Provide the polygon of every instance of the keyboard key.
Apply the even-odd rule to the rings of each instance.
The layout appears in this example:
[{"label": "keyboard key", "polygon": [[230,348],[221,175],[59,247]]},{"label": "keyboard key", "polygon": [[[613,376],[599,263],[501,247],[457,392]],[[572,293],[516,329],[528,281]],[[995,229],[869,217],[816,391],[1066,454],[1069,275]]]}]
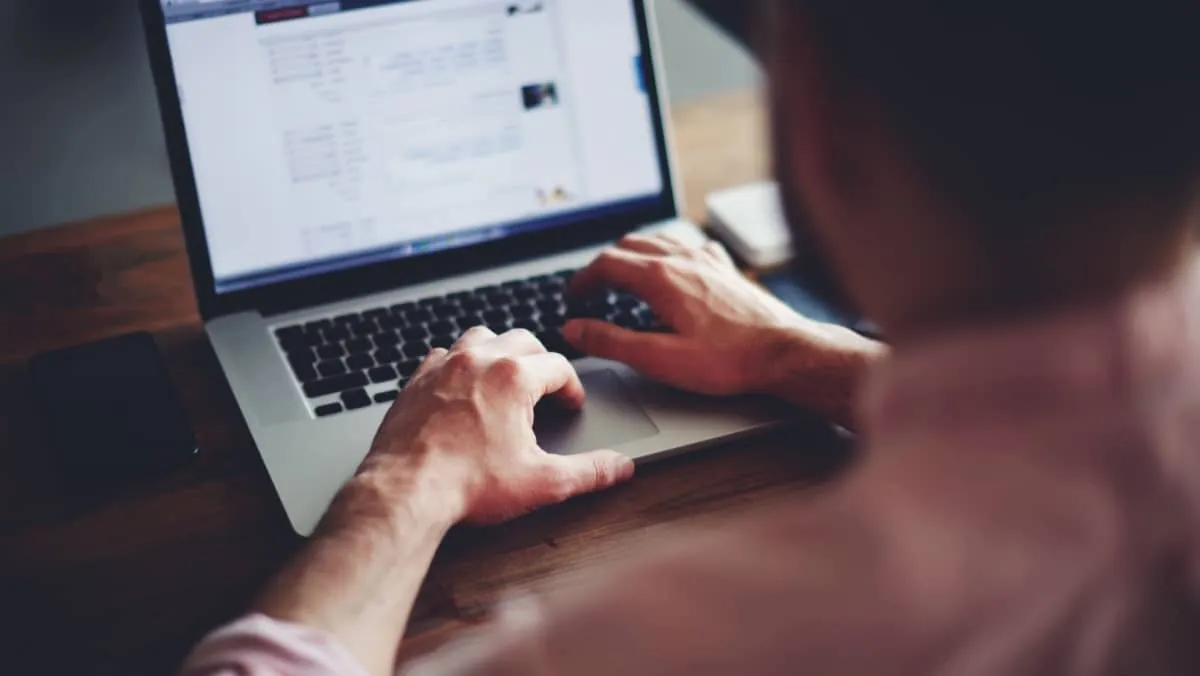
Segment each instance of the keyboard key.
[{"label": "keyboard key", "polygon": [[306,346],[287,353],[288,361],[295,364],[313,364],[318,361],[317,356],[312,348]]},{"label": "keyboard key", "polygon": [[396,380],[398,377],[396,370],[391,366],[380,366],[369,371],[368,376],[372,383],[378,384]]},{"label": "keyboard key", "polygon": [[399,364],[397,368],[400,376],[405,379],[410,378],[414,375],[421,365],[421,361],[417,359],[410,359]]},{"label": "keyboard key", "polygon": [[526,280],[515,280],[500,284],[500,288],[507,291],[511,291],[527,284]]},{"label": "keyboard key", "polygon": [[316,398],[337,394],[344,391],[360,388],[367,386],[368,380],[365,374],[360,372],[355,372],[347,375],[331,378],[327,378],[305,385],[304,390],[307,397]]},{"label": "keyboard key", "polygon": [[510,316],[507,310],[503,309],[497,309],[488,311],[483,314],[483,318],[489,325],[496,324],[506,323],[510,320]]},{"label": "keyboard key", "polygon": [[377,323],[383,331],[402,329],[408,325],[407,321],[402,316],[390,315],[389,316],[377,319]]},{"label": "keyboard key", "polygon": [[562,303],[552,299],[547,299],[538,302],[537,307],[540,313],[544,316],[566,316],[567,307]]},{"label": "keyboard key", "polygon": [[332,360],[339,359],[345,356],[345,350],[341,344],[337,344],[325,345],[317,349],[316,354],[322,360]]},{"label": "keyboard key", "polygon": [[629,311],[636,309],[642,305],[642,302],[636,297],[629,294],[618,294],[615,303],[616,307],[622,310]]},{"label": "keyboard key", "polygon": [[433,315],[428,309],[417,309],[405,314],[405,316],[409,323],[413,325],[424,324],[435,320]]},{"label": "keyboard key", "polygon": [[324,331],[334,327],[332,320],[327,319],[318,320],[309,322],[304,326],[306,333],[314,333],[320,331]]},{"label": "keyboard key", "polygon": [[323,330],[324,340],[329,343],[343,342],[351,339],[350,333],[344,326],[337,325],[330,329]]},{"label": "keyboard key", "polygon": [[573,277],[577,270],[560,270],[551,276],[556,277],[565,281],[569,281]]},{"label": "keyboard key", "polygon": [[341,399],[347,410],[355,410],[365,408],[372,405],[372,400],[364,390],[360,389],[356,389],[341,393]]},{"label": "keyboard key", "polygon": [[379,332],[379,326],[372,320],[353,323],[347,326],[354,336],[360,338],[367,337]]},{"label": "keyboard key", "polygon": [[417,309],[417,303],[406,302],[391,306],[391,310],[394,316],[404,316],[411,311]]},{"label": "keyboard key", "polygon": [[415,326],[407,329],[403,330],[401,334],[405,342],[414,341],[421,341],[430,337],[429,330],[424,326]]},{"label": "keyboard key", "polygon": [[471,291],[462,291],[460,292],[452,293],[447,295],[447,299],[454,302],[458,303],[469,298],[473,295]]},{"label": "keyboard key", "polygon": [[566,288],[566,284],[560,280],[556,279],[539,284],[538,288],[543,298],[561,294],[565,292]]},{"label": "keyboard key", "polygon": [[314,382],[320,379],[320,375],[312,364],[300,365],[292,364],[292,371],[298,381],[302,384],[306,384]]},{"label": "keyboard key", "polygon": [[345,345],[346,351],[351,354],[362,354],[370,352],[372,350],[373,346],[370,340],[365,338],[357,338],[346,342]]},{"label": "keyboard key", "polygon": [[345,360],[348,368],[353,371],[364,371],[373,368],[376,364],[375,360],[368,354],[356,354],[350,356]]},{"label": "keyboard key", "polygon": [[377,321],[383,318],[390,317],[392,312],[386,308],[376,308],[363,312],[362,316],[366,319]]},{"label": "keyboard key", "polygon": [[290,335],[278,338],[280,346],[285,352],[293,352],[310,347],[310,340],[306,334],[302,333],[298,335]]},{"label": "keyboard key", "polygon": [[453,336],[444,335],[440,335],[430,339],[430,345],[434,348],[450,349],[457,342],[457,338]]},{"label": "keyboard key", "polygon": [[423,359],[429,352],[431,348],[426,340],[409,342],[405,344],[401,351],[404,356],[411,359]]},{"label": "keyboard key", "polygon": [[482,312],[488,309],[488,304],[482,297],[472,297],[461,301],[460,306],[464,311],[471,312]]},{"label": "keyboard key", "polygon": [[477,296],[486,296],[486,295],[500,292],[500,286],[484,286],[475,289],[473,293]]},{"label": "keyboard key", "polygon": [[304,338],[305,332],[304,327],[296,325],[298,326],[290,326],[281,328],[276,330],[275,335],[281,342],[289,339],[296,338]]},{"label": "keyboard key", "polygon": [[434,314],[435,318],[442,319],[447,319],[452,318],[461,313],[461,309],[457,304],[449,303],[444,303],[431,307],[430,311]]},{"label": "keyboard key", "polygon": [[391,391],[382,392],[375,395],[374,399],[375,403],[380,404],[395,402],[398,398],[400,393],[398,390],[389,390]]},{"label": "keyboard key", "polygon": [[437,296],[439,297],[433,297],[422,299],[416,303],[419,307],[428,309],[444,303],[446,302],[444,297]]},{"label": "keyboard key", "polygon": [[457,333],[459,329],[457,325],[452,321],[446,320],[441,321],[437,321],[429,325],[428,329],[431,334],[435,336],[449,336]]},{"label": "keyboard key", "polygon": [[535,315],[536,311],[534,306],[524,303],[519,303],[510,307],[509,311],[514,319],[518,320],[529,319]]},{"label": "keyboard key", "polygon": [[345,326],[356,322],[361,321],[361,316],[356,313],[350,313],[335,317],[333,321],[338,325]]},{"label": "keyboard key", "polygon": [[343,406],[338,403],[332,403],[317,408],[315,411],[316,416],[319,418],[327,417],[341,413],[344,411]]},{"label": "keyboard key", "polygon": [[498,335],[501,335],[511,330],[512,326],[510,320],[506,320],[502,322],[490,322],[486,325],[489,330]]},{"label": "keyboard key", "polygon": [[541,296],[541,292],[535,287],[526,285],[517,287],[512,290],[512,295],[519,300],[533,300],[538,298]]},{"label": "keyboard key", "polygon": [[512,328],[516,330],[526,330],[536,334],[543,331],[544,327],[536,320],[532,319],[524,319],[513,321]]},{"label": "keyboard key", "polygon": [[485,325],[487,323],[480,314],[474,313],[470,313],[459,317],[455,321],[456,323],[463,332],[473,327]]},{"label": "keyboard key", "polygon": [[378,349],[374,354],[375,361],[380,364],[393,364],[402,361],[404,358],[397,347],[386,347]]},{"label": "keyboard key", "polygon": [[505,293],[491,293],[493,294],[488,294],[483,297],[487,304],[492,308],[502,308],[511,305],[514,301],[513,297],[509,294]]},{"label": "keyboard key", "polygon": [[377,333],[374,337],[374,342],[377,347],[394,347],[398,345],[402,342],[399,334],[393,331]]},{"label": "keyboard key", "polygon": [[327,378],[344,375],[348,372],[346,365],[340,358],[335,360],[324,361],[317,365],[318,372],[322,377]]}]

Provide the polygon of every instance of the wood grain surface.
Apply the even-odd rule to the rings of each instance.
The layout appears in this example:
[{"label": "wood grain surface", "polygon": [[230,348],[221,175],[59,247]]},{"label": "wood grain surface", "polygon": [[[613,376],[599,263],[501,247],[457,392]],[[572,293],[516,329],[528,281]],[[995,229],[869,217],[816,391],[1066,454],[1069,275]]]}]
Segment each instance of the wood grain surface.
[{"label": "wood grain surface", "polygon": [[[59,227],[0,241],[0,674],[164,674],[173,672],[191,645],[206,632],[242,613],[262,584],[302,543],[291,533],[197,317],[176,210],[164,208]],[[495,529],[454,531],[440,552],[421,597],[406,652],[424,650],[483,618],[496,601],[518,589],[550,589],[659,539],[667,529],[684,525],[705,528],[765,501],[807,495],[805,490],[833,474],[847,455],[842,441],[822,424],[801,420],[785,432],[643,467],[636,482],[605,494],[584,498]],[[26,360],[37,352],[140,330],[153,331],[164,351],[203,451],[191,467],[167,477],[84,499],[61,484],[41,430],[39,412],[26,398]],[[743,93],[706,100],[675,112],[676,136],[691,217],[702,220],[704,193],[765,175],[767,166],[758,101],[754,94]]]}]

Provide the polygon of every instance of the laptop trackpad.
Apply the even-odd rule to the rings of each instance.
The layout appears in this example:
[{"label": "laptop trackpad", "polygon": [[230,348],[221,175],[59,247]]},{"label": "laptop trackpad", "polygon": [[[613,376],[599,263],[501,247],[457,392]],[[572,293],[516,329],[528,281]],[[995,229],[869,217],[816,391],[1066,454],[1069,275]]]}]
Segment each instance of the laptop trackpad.
[{"label": "laptop trackpad", "polygon": [[659,430],[644,411],[632,398],[627,387],[618,374],[611,370],[600,370],[580,375],[588,396],[587,402],[582,412],[563,410],[550,401],[537,407],[534,429],[539,445],[548,452],[566,455],[608,449],[657,435]]}]

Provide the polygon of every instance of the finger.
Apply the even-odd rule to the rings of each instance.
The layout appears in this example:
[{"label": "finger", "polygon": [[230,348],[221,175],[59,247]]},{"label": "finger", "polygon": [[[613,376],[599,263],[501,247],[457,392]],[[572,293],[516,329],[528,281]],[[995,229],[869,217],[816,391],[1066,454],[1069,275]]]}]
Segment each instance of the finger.
[{"label": "finger", "polygon": [[503,356],[520,357],[546,353],[546,348],[529,330],[517,329],[505,333],[486,343],[486,349]]},{"label": "finger", "polygon": [[686,339],[673,334],[633,332],[599,320],[582,319],[569,321],[563,329],[563,338],[574,347],[589,355],[621,362],[654,379],[673,384],[678,383],[697,368],[691,343]]},{"label": "finger", "polygon": [[721,262],[732,266],[736,266],[726,247],[716,240],[710,240],[703,247],[705,251]]},{"label": "finger", "polygon": [[443,363],[449,353],[448,350],[441,348],[435,348],[427,355],[421,365],[411,378],[414,380],[420,377],[429,371]]},{"label": "finger", "polygon": [[617,247],[626,250],[643,254],[660,256],[665,255],[669,255],[672,251],[671,247],[659,237],[652,237],[635,234],[627,235],[617,242]]},{"label": "finger", "polygon": [[582,383],[575,369],[562,354],[544,352],[537,355],[526,357],[524,361],[536,384],[535,397],[540,400],[548,396],[553,396],[563,403],[577,409],[582,407],[586,399],[586,394]]},{"label": "finger", "polygon": [[661,233],[656,236],[671,253],[682,254],[694,253],[698,248],[694,245],[688,244],[671,234],[667,233]]},{"label": "finger", "polygon": [[612,451],[598,451],[590,453],[569,456],[547,455],[541,481],[542,505],[555,504],[585,494],[610,488],[631,479],[635,472],[635,464],[628,456]]},{"label": "finger", "polygon": [[486,343],[496,338],[496,334],[485,326],[475,326],[465,332],[452,348],[453,352],[460,352]]},{"label": "finger", "polygon": [[654,278],[650,271],[654,265],[662,261],[661,257],[611,247],[605,251],[591,264],[573,276],[567,294],[574,297],[584,297],[595,294],[607,288],[617,287],[638,295],[649,302],[653,302],[650,296],[655,294],[653,287]]}]

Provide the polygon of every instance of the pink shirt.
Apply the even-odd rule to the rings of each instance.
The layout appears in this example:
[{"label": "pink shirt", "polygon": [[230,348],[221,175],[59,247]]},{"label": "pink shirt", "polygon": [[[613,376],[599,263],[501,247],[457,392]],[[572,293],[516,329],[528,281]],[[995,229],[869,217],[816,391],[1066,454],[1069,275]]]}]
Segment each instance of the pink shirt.
[{"label": "pink shirt", "polygon": [[[862,463],[826,497],[762,513],[725,532],[682,537],[657,554],[605,572],[568,595],[525,600],[505,610],[494,623],[402,671],[415,676],[486,674],[604,674],[859,674],[1200,674],[1200,561],[1196,552],[1200,493],[1200,281],[1193,274],[1103,306],[1036,322],[965,332],[898,353],[874,369],[859,399],[867,452]],[[327,638],[302,628],[252,617],[205,639],[185,669],[186,676],[360,674],[362,670]]]}]

